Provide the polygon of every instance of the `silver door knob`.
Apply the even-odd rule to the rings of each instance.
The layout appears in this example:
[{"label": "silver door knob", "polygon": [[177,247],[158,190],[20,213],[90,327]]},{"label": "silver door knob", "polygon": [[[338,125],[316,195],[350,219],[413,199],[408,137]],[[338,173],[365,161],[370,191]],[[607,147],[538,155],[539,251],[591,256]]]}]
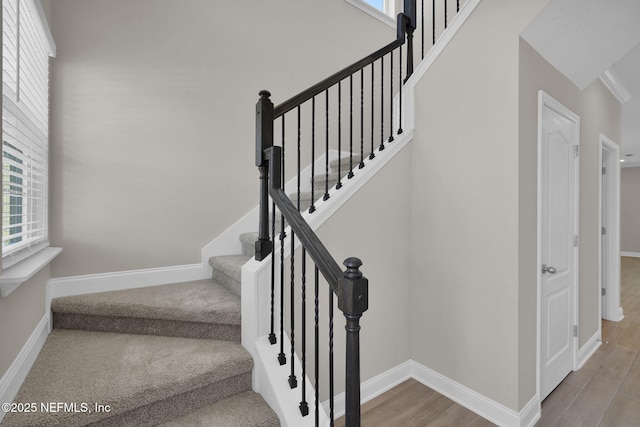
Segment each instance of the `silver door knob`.
[{"label": "silver door knob", "polygon": [[545,273],[554,274],[556,273],[556,269],[554,267],[548,266],[544,264],[542,266],[542,271],[543,275]]}]

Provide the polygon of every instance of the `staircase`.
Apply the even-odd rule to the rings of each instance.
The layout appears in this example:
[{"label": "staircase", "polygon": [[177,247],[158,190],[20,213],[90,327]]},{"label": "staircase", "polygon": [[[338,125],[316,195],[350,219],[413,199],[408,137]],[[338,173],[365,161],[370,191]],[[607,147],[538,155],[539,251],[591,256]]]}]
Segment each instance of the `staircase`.
[{"label": "staircase", "polygon": [[54,328],[14,401],[37,403],[32,412],[7,413],[1,426],[97,425],[102,426],[192,426],[267,427],[280,425],[279,419],[259,395],[251,391],[253,361],[250,355],[240,344],[240,298],[232,291],[239,289],[240,265],[252,255],[253,243],[250,236],[243,236],[245,254],[213,259],[215,279],[53,299],[52,305]]},{"label": "staircase", "polygon": [[[245,233],[240,236],[242,254],[211,257],[209,262],[213,270],[212,279],[199,281],[59,298],[52,300],[54,328],[14,402],[36,402],[37,410],[26,413],[7,413],[1,426],[93,425],[106,426],[191,426],[268,427],[281,425],[278,418],[258,393],[251,392],[251,373],[253,362],[249,354],[240,344],[240,283],[242,266],[253,256],[257,233]],[[338,168],[344,180],[350,164],[347,158],[330,162],[329,188],[338,182]],[[323,198],[325,174],[314,177],[316,189],[314,201]],[[311,204],[312,192],[302,192],[300,196],[300,208],[305,211]],[[55,406],[40,407],[42,401]]]}]

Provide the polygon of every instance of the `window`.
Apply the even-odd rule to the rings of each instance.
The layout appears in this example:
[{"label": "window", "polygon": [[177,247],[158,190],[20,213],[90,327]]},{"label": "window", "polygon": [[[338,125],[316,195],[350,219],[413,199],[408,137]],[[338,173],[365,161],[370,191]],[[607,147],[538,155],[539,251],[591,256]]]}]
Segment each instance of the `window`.
[{"label": "window", "polygon": [[4,267],[16,262],[32,252],[48,244],[48,193],[49,75],[49,58],[55,54],[55,48],[39,0],[3,0],[3,64],[2,117],[2,254]]},{"label": "window", "polygon": [[388,25],[394,29],[396,26],[395,0],[344,0],[348,3]]},{"label": "window", "polygon": [[369,4],[375,8],[392,17],[395,17],[395,0],[365,0],[363,1]]}]

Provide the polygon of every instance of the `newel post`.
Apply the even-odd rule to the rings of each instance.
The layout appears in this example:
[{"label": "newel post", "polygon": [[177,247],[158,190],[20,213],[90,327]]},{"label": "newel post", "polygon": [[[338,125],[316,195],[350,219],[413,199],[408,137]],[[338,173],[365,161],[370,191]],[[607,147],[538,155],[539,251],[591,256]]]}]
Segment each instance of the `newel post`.
[{"label": "newel post", "polygon": [[259,202],[259,222],[258,239],[255,243],[255,259],[260,261],[270,254],[272,249],[272,243],[269,236],[269,221],[268,190],[269,162],[264,153],[264,150],[273,146],[273,124],[274,108],[273,104],[269,98],[271,94],[265,90],[259,92],[260,98],[256,105],[256,165],[259,170],[260,187]]},{"label": "newel post", "polygon": [[338,303],[339,309],[343,312],[346,319],[346,379],[345,425],[351,427],[359,427],[361,422],[360,401],[360,353],[359,336],[360,326],[359,322],[362,315],[368,308],[368,281],[358,269],[363,263],[357,258],[348,258],[343,263],[347,268],[340,280],[341,294]]},{"label": "newel post", "polygon": [[413,67],[414,63],[413,56],[413,34],[416,28],[417,20],[416,0],[404,0],[404,10],[405,20],[404,25],[407,36],[407,55],[406,74],[405,83],[413,73]]}]

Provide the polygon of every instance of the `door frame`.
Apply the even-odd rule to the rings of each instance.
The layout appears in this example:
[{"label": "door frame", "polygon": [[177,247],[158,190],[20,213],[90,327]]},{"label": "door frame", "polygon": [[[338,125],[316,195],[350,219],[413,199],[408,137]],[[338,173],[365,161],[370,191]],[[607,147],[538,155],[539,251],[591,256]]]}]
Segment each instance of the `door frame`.
[{"label": "door frame", "polygon": [[[574,178],[575,190],[574,221],[574,234],[579,237],[579,169],[580,163],[579,158],[580,136],[580,117],[567,108],[558,101],[542,90],[538,91],[538,119],[537,174],[537,258],[536,262],[537,286],[536,369],[536,395],[540,403],[541,361],[541,298],[542,272],[540,267],[542,263],[542,138],[542,115],[544,106],[549,107],[575,123],[576,127],[576,142],[578,154],[575,158]],[[572,286],[573,294],[573,323],[579,328],[578,304],[579,298],[578,289],[579,269],[579,243],[574,248],[574,278]],[[579,333],[578,336],[574,336],[571,343],[573,356],[573,371],[578,368],[578,347]]]},{"label": "door frame", "polygon": [[[605,309],[602,313],[602,292],[599,292],[600,302],[599,306],[601,311],[599,318],[617,322],[624,318],[621,303],[620,272],[620,175],[621,171],[620,162],[620,146],[604,135],[600,134],[599,154],[601,167],[607,167],[607,189],[603,188],[602,179],[600,179],[599,192],[599,221],[600,227],[606,227],[608,239],[606,241],[609,264],[606,283],[602,283],[602,272],[599,278],[599,289],[606,289]],[[603,272],[602,233],[599,232],[599,271]],[[603,218],[602,214],[604,199],[606,196],[607,218]],[[609,154],[608,159],[604,158],[604,151]]]}]

